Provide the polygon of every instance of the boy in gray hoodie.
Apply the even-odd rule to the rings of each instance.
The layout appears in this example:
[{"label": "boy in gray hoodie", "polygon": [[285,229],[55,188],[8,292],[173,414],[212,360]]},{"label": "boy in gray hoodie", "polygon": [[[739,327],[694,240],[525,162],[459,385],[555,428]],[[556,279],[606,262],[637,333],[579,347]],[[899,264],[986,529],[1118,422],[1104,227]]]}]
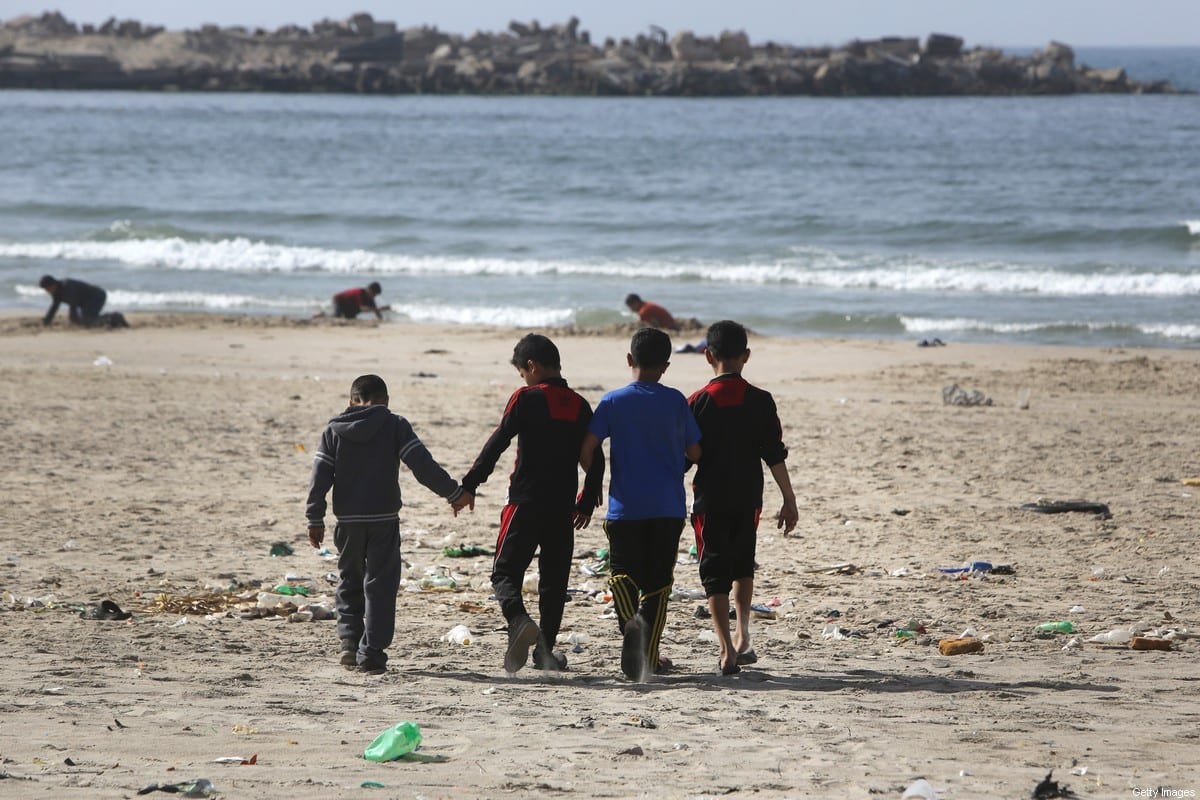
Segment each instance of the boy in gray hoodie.
[{"label": "boy in gray hoodie", "polygon": [[387,384],[376,375],[362,375],[352,383],[349,408],[329,422],[315,454],[307,506],[308,540],[316,548],[324,541],[326,494],[333,488],[333,512],[337,520],[333,540],[339,552],[339,582],[336,592],[337,630],[341,643],[341,665],[370,675],[386,672],[387,653],[394,634],[396,600],[401,570],[398,510],[403,506],[398,479],[400,461],[409,467],[420,483],[448,501],[455,512],[473,502],[473,495],[464,491],[431,456],[406,419],[389,411]]}]

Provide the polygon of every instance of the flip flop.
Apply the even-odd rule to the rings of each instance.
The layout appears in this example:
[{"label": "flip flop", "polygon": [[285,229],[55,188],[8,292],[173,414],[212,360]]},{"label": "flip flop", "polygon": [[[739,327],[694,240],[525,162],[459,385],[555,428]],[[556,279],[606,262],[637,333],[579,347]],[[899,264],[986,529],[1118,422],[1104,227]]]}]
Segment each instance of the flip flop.
[{"label": "flip flop", "polygon": [[125,620],[131,618],[132,614],[123,610],[112,600],[106,599],[101,602],[99,606],[80,613],[81,618],[93,620]]},{"label": "flip flop", "polygon": [[723,666],[719,659],[718,664],[718,668],[722,676],[727,676],[739,673],[742,669],[736,663],[729,667]]},{"label": "flip flop", "polygon": [[758,659],[755,650],[751,649],[744,652],[737,653],[736,662],[739,665],[748,665],[756,663]]}]

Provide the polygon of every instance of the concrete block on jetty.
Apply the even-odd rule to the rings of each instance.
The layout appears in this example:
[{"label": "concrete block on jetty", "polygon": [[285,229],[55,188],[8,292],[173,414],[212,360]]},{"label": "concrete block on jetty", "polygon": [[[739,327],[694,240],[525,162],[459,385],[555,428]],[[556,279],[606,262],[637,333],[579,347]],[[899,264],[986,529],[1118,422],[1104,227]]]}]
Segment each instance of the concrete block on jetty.
[{"label": "concrete block on jetty", "polygon": [[308,28],[291,25],[272,31],[210,25],[193,30],[170,31],[133,20],[110,19],[98,27],[73,23],[57,12],[17,17],[0,25],[0,88],[319,92],[404,94],[419,93],[705,96],[827,95],[831,96],[1032,95],[1090,93],[1176,93],[1166,81],[1131,81],[1123,69],[1096,69],[1076,64],[1073,48],[1055,41],[1025,57],[986,48],[965,49],[962,37],[933,32],[924,40],[901,37],[854,41],[838,48],[752,43],[744,31],[724,31],[710,38],[685,29],[672,34],[657,25],[634,37],[595,43],[576,17],[558,25],[513,21],[505,31],[453,35],[428,26],[404,28],[362,12],[343,20],[322,19]]}]

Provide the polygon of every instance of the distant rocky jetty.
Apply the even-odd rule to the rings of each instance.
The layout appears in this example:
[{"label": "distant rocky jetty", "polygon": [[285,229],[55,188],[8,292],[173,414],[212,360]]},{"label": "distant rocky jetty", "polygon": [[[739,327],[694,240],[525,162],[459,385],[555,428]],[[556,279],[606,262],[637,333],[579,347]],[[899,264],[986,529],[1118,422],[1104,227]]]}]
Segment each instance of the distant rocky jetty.
[{"label": "distant rocky jetty", "polygon": [[323,20],[308,28],[289,26],[274,30],[206,26],[198,30],[171,31],[130,20],[79,26],[55,12],[9,20],[0,29],[0,88],[312,92],[383,94],[437,93],[649,96],[849,96],[1056,95],[1078,93],[1175,93],[1168,81],[1133,82],[1122,68],[1098,69],[1076,64],[1072,48],[1056,41],[1026,57],[985,48],[964,49],[961,37],[934,33],[924,40],[897,37],[854,41],[840,48],[752,44],[744,32],[724,32],[718,37],[699,37],[690,31],[669,32],[656,26],[634,38],[593,43],[576,18],[551,26],[513,21],[506,32],[456,35],[425,26],[403,29],[363,13],[343,21]]}]

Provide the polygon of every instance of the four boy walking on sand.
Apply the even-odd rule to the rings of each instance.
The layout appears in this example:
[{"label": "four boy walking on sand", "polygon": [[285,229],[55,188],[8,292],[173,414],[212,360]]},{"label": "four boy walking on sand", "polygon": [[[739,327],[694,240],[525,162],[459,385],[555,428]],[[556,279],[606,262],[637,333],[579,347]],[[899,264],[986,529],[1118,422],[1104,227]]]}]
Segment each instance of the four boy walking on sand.
[{"label": "four boy walking on sand", "polygon": [[[728,675],[757,660],[749,634],[757,528],[763,500],[762,463],[767,464],[783,498],[776,525],[790,533],[799,515],[785,464],[787,452],[773,398],[740,376],[750,356],[744,327],[726,320],[709,327],[707,359],[716,376],[689,399],[660,382],[673,354],[669,335],[653,327],[635,332],[626,359],[634,381],[604,395],[595,410],[562,379],[559,350],[548,337],[530,333],[516,344],[511,361],[525,385],[511,395],[496,427],[459,485],[433,459],[405,419],[389,411],[387,387],[377,375],[360,376],[351,387],[350,406],[326,427],[314,460],[307,510],[309,541],[318,548],[324,540],[325,496],[332,487],[340,574],[336,597],[343,666],[371,674],[384,673],[395,624],[396,595],[400,579],[398,464],[405,463],[423,485],[448,501],[453,512],[475,507],[477,488],[487,480],[514,437],[518,448],[500,521],[491,581],[508,629],[503,668],[515,673],[529,661],[539,670],[566,670],[566,656],[553,649],[564,611],[576,530],[586,527],[600,501],[605,463],[601,442],[610,440],[611,476],[604,529],[609,545],[610,587],[621,637],[621,671],[634,681],[671,667],[659,653],[681,534],[687,518],[684,473],[695,464],[693,521],[701,576],[719,642],[718,671]],[[536,553],[538,560],[538,621],[530,616],[522,598],[523,578]],[[729,630],[730,595],[737,613],[737,630]],[[579,466],[584,469],[583,489],[579,491]]]}]

